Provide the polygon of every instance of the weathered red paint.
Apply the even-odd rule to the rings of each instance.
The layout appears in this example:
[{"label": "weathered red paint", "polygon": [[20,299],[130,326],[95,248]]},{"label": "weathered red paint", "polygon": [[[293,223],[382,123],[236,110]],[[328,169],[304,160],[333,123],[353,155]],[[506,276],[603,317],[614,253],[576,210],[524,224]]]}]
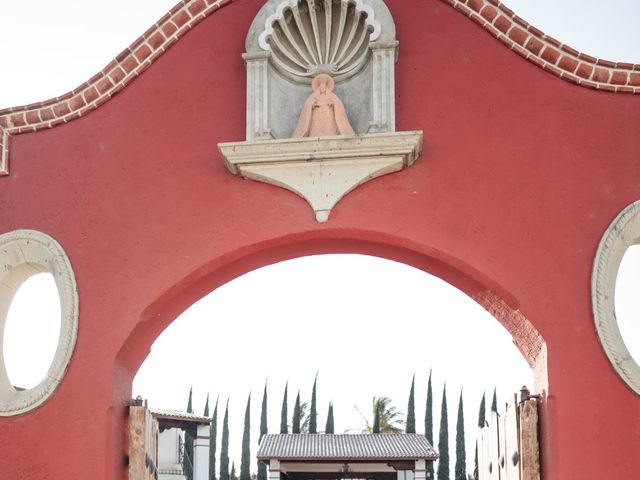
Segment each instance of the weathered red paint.
[{"label": "weathered red paint", "polygon": [[246,32],[262,0],[241,0],[230,4],[200,23],[124,90],[96,110],[63,126],[12,136],[10,176],[0,178],[0,232],[29,227],[54,236],[67,251],[76,273],[80,296],[80,329],[73,359],[59,389],[47,403],[27,415],[0,419],[0,471],[4,479],[114,479],[125,477],[124,422],[133,377],[157,335],[184,309],[217,286],[247,271],[280,260],[314,253],[359,252],[400,260],[440,276],[474,297],[488,291],[500,297],[510,311],[521,311],[547,341],[550,395],[543,407],[543,462],[546,479],[631,479],[640,471],[640,401],[615,374],[599,345],[593,325],[590,303],[590,277],[593,258],[602,233],[620,210],[639,197],[638,141],[640,97],[586,89],[559,79],[511,51],[478,26],[439,0],[387,0],[396,22],[401,48],[397,72],[398,130],[425,130],[424,156],[411,169],[364,184],[336,205],[328,224],[318,224],[305,201],[282,189],[230,176],[217,153],[216,143],[244,139],[244,67],[240,56]]}]

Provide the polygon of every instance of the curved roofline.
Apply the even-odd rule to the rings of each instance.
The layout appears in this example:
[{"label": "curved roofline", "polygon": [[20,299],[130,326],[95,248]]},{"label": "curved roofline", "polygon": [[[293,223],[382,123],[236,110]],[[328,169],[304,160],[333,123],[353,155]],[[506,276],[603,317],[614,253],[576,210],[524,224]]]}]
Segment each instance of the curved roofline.
[{"label": "curved roofline", "polygon": [[[39,102],[0,110],[0,175],[8,174],[9,144],[11,135],[36,131],[72,121],[85,115],[106,102],[130,83],[193,27],[220,8],[232,2],[232,0],[182,0],[104,68],[90,79],[64,95]],[[511,10],[497,0],[441,0],[472,20],[512,50],[541,68],[563,79],[584,87],[611,92],[640,94],[640,64],[613,62],[596,58],[578,51],[545,34],[519,17]]]},{"label": "curved roofline", "polygon": [[550,36],[526,22],[498,0],[442,0],[478,24],[512,50],[541,68],[563,79],[591,89],[602,90],[610,92],[640,94],[640,64],[617,62],[600,59],[578,51]]}]

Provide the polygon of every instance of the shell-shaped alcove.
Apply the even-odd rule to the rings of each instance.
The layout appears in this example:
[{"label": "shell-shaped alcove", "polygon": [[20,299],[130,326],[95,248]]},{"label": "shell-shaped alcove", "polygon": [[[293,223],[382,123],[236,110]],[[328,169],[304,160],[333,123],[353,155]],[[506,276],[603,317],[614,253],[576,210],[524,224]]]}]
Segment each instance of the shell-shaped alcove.
[{"label": "shell-shaped alcove", "polygon": [[267,19],[264,30],[260,36],[259,43],[263,50],[271,52],[273,63],[284,75],[298,82],[310,83],[312,78],[321,73],[327,73],[339,81],[344,80],[358,73],[366,64],[370,53],[369,44],[380,36],[381,25],[376,21],[374,10],[360,0],[287,0],[280,4],[276,12]]}]

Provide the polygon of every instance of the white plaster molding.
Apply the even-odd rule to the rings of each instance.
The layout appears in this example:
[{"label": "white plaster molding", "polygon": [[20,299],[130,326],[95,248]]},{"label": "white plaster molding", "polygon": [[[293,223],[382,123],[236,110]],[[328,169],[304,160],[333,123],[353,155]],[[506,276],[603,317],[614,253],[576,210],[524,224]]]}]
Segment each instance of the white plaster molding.
[{"label": "white plaster molding", "polygon": [[312,78],[319,73],[328,73],[333,77],[336,85],[335,93],[343,100],[353,127],[357,134],[395,132],[395,65],[398,47],[395,25],[391,13],[383,0],[266,0],[254,19],[245,39],[245,53],[243,57],[247,68],[246,141],[288,138],[294,129],[305,101],[309,97]]},{"label": "white plaster molding", "polygon": [[[41,232],[30,230],[18,230],[0,235],[0,416],[9,416],[22,414],[34,409],[47,400],[54,392],[62,380],[73,351],[76,341],[78,322],[78,293],[74,275],[69,259],[60,245],[51,237]],[[15,293],[25,280],[31,276],[41,272],[50,272],[54,278],[60,298],[61,314],[61,323],[60,334],[54,358],[44,379],[36,387],[22,391],[16,390],[9,380],[4,362],[3,345],[6,316]]]},{"label": "white plaster molding", "polygon": [[246,90],[247,94],[246,109],[246,137],[248,141],[274,139],[269,126],[269,64],[270,52],[263,53],[247,53],[243,54],[247,72],[247,85]]},{"label": "white plaster molding", "polygon": [[339,200],[356,187],[376,177],[399,171],[412,165],[421,153],[423,138],[422,131],[370,134],[351,136],[335,136],[253,142],[222,143],[218,145],[228,169],[235,175],[285,188],[305,198],[314,210],[318,222],[326,222],[333,207]]},{"label": "white plaster molding", "polygon": [[331,74],[338,82],[362,70],[369,52],[366,45],[380,37],[381,25],[375,18],[375,10],[361,0],[345,0],[335,3],[331,0],[284,0],[276,7],[276,12],[267,18],[264,27],[258,38],[258,43],[262,50],[272,52],[274,63],[279,71],[293,80],[309,83],[313,77],[321,73]]},{"label": "white plaster molding", "polygon": [[591,286],[592,305],[595,325],[600,342],[611,364],[620,377],[636,394],[640,394],[640,367],[629,352],[620,332],[615,312],[615,292],[617,276],[620,264],[625,253],[629,247],[640,242],[640,200],[627,207],[618,215],[605,232],[597,250],[593,266]]},{"label": "white plaster molding", "polygon": [[0,176],[7,175],[9,174],[8,166],[9,146],[9,134],[7,130],[0,127]]},{"label": "white plaster molding", "polygon": [[388,41],[386,42],[376,42],[371,44],[371,48],[373,52],[373,96],[372,94],[373,106],[372,118],[369,128],[369,133],[388,132],[395,132],[395,77],[394,70],[397,57],[398,41]]}]

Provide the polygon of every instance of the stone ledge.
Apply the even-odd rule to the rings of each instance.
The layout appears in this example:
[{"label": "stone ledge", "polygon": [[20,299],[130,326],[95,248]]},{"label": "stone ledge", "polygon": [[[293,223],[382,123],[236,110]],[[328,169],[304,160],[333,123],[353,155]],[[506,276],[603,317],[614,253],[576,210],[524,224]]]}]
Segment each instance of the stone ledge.
[{"label": "stone ledge", "polygon": [[218,147],[230,172],[235,175],[285,188],[305,198],[314,210],[318,222],[326,222],[333,207],[343,197],[358,186],[376,177],[402,170],[412,165],[421,153],[423,138],[423,131],[411,131],[349,136],[334,136],[248,142],[220,143]]}]

